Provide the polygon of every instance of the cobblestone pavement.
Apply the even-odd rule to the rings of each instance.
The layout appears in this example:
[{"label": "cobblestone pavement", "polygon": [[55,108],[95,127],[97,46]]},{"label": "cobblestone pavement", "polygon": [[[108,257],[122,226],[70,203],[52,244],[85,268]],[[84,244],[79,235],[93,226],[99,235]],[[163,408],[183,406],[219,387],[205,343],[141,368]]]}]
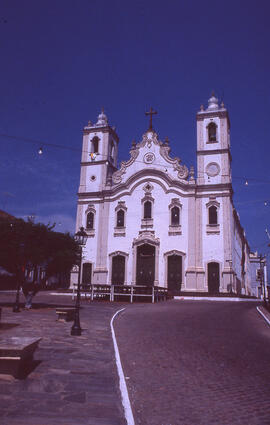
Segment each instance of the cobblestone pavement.
[{"label": "cobblestone pavement", "polygon": [[[120,304],[82,302],[81,317],[81,324],[83,331],[81,336],[70,336],[70,330],[73,322],[62,322],[56,321],[55,305],[74,305],[70,296],[50,296],[40,292],[35,298],[32,311],[23,310],[19,313],[12,313],[12,309],[8,305],[14,298],[14,294],[6,294],[0,293],[2,309],[2,324],[0,330],[0,337],[13,336],[31,336],[42,337],[34,356],[36,368],[24,379],[19,380],[5,375],[0,375],[0,425],[126,425],[122,408],[110,328],[110,320],[115,311],[120,308]],[[12,323],[19,326],[11,327]]]},{"label": "cobblestone pavement", "polygon": [[256,303],[192,301],[170,301],[153,305],[135,305],[125,310],[116,320],[115,327],[121,357],[131,400],[136,425],[260,425],[270,425],[270,327],[259,314],[256,309]]}]

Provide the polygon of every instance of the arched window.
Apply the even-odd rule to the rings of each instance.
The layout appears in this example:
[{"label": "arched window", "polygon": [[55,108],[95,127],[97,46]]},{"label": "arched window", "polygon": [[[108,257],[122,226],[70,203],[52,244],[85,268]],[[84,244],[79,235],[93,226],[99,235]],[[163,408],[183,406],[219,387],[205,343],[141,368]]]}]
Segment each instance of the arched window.
[{"label": "arched window", "polygon": [[210,225],[214,225],[218,224],[217,209],[217,207],[213,205],[211,207],[210,205],[208,212],[209,210],[209,223]]},{"label": "arched window", "polygon": [[115,149],[113,141],[110,145],[110,156],[113,160],[114,158],[114,153]]},{"label": "arched window", "polygon": [[215,142],[217,141],[216,132],[217,128],[216,124],[212,122],[208,126],[208,141],[211,142]]},{"label": "arched window", "polygon": [[180,209],[176,206],[171,209],[171,225],[174,226],[179,226],[180,222]]},{"label": "arched window", "polygon": [[90,230],[94,228],[94,214],[93,212],[89,212],[87,215],[86,225],[86,229]]},{"label": "arched window", "polygon": [[120,209],[117,213],[117,220],[116,227],[124,227],[124,214],[125,216],[124,210]]},{"label": "arched window", "polygon": [[150,201],[146,201],[144,204],[144,219],[151,219],[152,217],[152,203]]},{"label": "arched window", "polygon": [[98,153],[99,151],[99,138],[95,136],[92,140],[92,150],[91,148],[92,153]]}]

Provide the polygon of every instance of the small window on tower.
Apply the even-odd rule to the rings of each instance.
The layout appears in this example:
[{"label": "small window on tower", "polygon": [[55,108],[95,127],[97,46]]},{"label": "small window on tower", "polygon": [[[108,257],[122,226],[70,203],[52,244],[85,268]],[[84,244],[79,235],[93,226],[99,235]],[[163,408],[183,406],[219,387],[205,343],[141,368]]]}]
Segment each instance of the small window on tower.
[{"label": "small window on tower", "polygon": [[180,222],[180,209],[176,206],[171,209],[171,225],[174,226],[179,226]]},{"label": "small window on tower", "polygon": [[114,145],[115,144],[111,143],[110,148],[110,155],[111,159],[114,159],[114,149],[115,151]]},{"label": "small window on tower", "polygon": [[217,140],[217,127],[215,123],[211,122],[208,126],[208,141],[211,142],[216,142]]},{"label": "small window on tower", "polygon": [[92,153],[98,153],[99,149],[99,138],[95,136],[92,140],[92,148],[91,146],[92,150],[91,148]]},{"label": "small window on tower", "polygon": [[94,228],[94,213],[92,212],[90,212],[87,214],[87,218],[86,229],[91,230]]},{"label": "small window on tower", "polygon": [[117,223],[116,227],[124,227],[124,214],[125,214],[123,210],[121,208],[117,213]]},{"label": "small window on tower", "polygon": [[218,221],[217,212],[217,208],[216,206],[212,206],[210,207],[209,208],[209,224],[212,225],[217,225]]}]

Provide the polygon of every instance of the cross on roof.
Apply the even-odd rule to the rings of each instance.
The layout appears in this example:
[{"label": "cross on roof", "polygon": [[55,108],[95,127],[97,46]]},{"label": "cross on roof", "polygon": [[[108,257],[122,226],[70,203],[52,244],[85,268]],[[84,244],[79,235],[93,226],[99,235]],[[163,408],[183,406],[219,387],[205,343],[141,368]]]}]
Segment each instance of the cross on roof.
[{"label": "cross on roof", "polygon": [[152,124],[152,115],[154,115],[158,113],[151,108],[153,107],[151,107],[149,112],[145,112],[146,117],[148,115],[150,115],[149,130],[152,130],[153,129]]}]

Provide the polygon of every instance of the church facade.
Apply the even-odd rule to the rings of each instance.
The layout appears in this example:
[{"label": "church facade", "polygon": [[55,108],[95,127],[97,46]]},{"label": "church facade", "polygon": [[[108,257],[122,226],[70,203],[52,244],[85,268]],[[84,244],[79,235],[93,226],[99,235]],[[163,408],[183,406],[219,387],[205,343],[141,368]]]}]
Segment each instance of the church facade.
[{"label": "church facade", "polygon": [[[174,294],[181,292],[194,292],[251,294],[249,246],[233,203],[230,142],[230,122],[228,113],[223,103],[219,104],[218,99],[212,95],[205,110],[203,105],[197,115],[197,177],[192,166],[188,169],[179,158],[171,158],[169,140],[161,141],[152,126],[152,108],[150,112],[150,125],[139,143],[133,142],[130,151],[130,158],[117,166],[119,138],[102,110],[95,125],[90,122],[83,130],[83,140],[80,181],[77,209],[76,232],[83,225],[88,235],[87,243],[83,251],[82,272],[82,279],[84,283],[163,286]],[[73,272],[72,281],[77,283],[78,276]]]}]

